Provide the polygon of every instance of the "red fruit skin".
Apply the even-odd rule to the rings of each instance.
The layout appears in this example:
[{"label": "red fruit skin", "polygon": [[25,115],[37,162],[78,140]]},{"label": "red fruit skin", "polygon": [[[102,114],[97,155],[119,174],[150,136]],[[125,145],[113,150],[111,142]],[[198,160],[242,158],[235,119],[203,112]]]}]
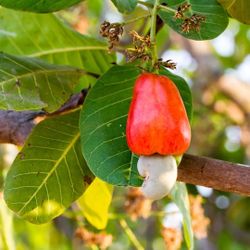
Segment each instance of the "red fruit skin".
[{"label": "red fruit skin", "polygon": [[184,153],[189,147],[191,139],[191,131],[189,122],[183,102],[178,90],[174,83],[170,79],[165,76],[148,73],[143,73],[137,78],[134,89],[133,96],[128,115],[126,130],[126,137],[128,146],[132,152],[138,155],[152,155],[156,153],[163,155],[179,155]]}]

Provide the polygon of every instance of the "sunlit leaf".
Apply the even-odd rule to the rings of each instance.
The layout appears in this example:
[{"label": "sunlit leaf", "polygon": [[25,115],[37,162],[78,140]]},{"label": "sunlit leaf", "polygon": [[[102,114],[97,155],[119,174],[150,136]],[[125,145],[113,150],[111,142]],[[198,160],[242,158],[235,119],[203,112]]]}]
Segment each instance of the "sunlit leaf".
[{"label": "sunlit leaf", "polygon": [[176,183],[172,191],[171,190],[171,195],[170,195],[173,201],[175,202],[179,209],[182,214],[183,218],[183,224],[184,236],[188,249],[190,250],[194,249],[194,242],[191,217],[190,215],[189,204],[188,194],[185,183],[177,182]]},{"label": "sunlit leaf", "polygon": [[230,16],[238,20],[243,23],[248,24],[250,24],[250,1],[248,0],[236,0],[238,1],[232,0],[216,0],[226,9]]},{"label": "sunlit leaf", "polygon": [[55,0],[57,1],[45,0],[41,1],[35,0],[23,0],[19,1],[7,0],[0,0],[0,5],[4,6],[5,7],[14,9],[18,10],[22,10],[36,12],[51,12],[67,8],[84,0]]},{"label": "sunlit leaf", "polygon": [[[98,40],[76,32],[62,22],[53,14],[36,14],[0,8],[0,38],[1,50],[8,53],[18,55],[23,55],[31,57],[36,57],[45,60],[50,63],[74,66],[82,69],[97,76],[103,74],[111,65],[115,60],[113,55],[107,53],[107,45]],[[94,79],[89,76],[84,76],[85,87],[88,87],[90,81]]]},{"label": "sunlit leaf", "polygon": [[[187,2],[191,4],[189,11],[185,12],[188,17],[194,14],[201,15],[205,17],[205,21],[201,22],[200,31],[191,30],[188,32],[183,32],[181,26],[184,20],[185,19],[176,19],[174,16],[175,12],[163,10],[162,9],[159,11],[159,15],[163,21],[169,25],[172,29],[179,33],[183,36],[190,39],[199,40],[205,40],[212,39],[216,37],[222,33],[226,28],[228,24],[228,17],[226,12],[220,4],[215,0],[191,0]],[[160,2],[167,4],[167,6],[176,10],[177,10],[180,5],[188,1],[182,0],[164,0]]]},{"label": "sunlit leaf", "polygon": [[[80,121],[80,126],[82,150],[84,156],[90,168],[95,175],[101,179],[112,184],[119,185],[125,185],[139,186],[142,184],[142,180],[137,171],[137,157],[131,153],[127,146],[125,133],[127,116],[132,97],[133,87],[136,79],[141,72],[138,67],[130,66],[114,66],[99,79],[86,98],[81,114]],[[187,112],[191,117],[192,111],[191,94],[187,87],[187,85],[182,78],[176,76],[167,71],[162,72],[168,75],[172,80],[176,82],[176,86],[178,87],[186,105]]]},{"label": "sunlit leaf", "polygon": [[108,213],[109,207],[111,203],[113,191],[113,186],[97,178],[95,178],[95,179],[86,190],[83,195],[79,198],[77,202],[84,216],[88,221],[91,224],[98,229],[103,229],[106,227],[108,220]]},{"label": "sunlit leaf", "polygon": [[71,113],[54,118],[47,119],[39,124],[34,130],[28,139],[25,145],[15,160],[5,180],[4,197],[8,207],[22,217],[35,224],[44,223],[61,214],[70,204],[81,196],[85,188],[85,184],[91,182],[92,176],[88,169],[80,151],[80,137],[78,125],[79,117],[79,112],[76,111]]},{"label": "sunlit leaf", "polygon": [[17,111],[24,110],[31,110],[44,108],[49,112],[57,110],[69,97],[73,92],[74,86],[78,83],[80,78],[83,74],[83,72],[77,69],[67,66],[58,66],[49,64],[37,59],[24,57],[20,57],[2,53],[0,53],[0,109],[17,110]]}]

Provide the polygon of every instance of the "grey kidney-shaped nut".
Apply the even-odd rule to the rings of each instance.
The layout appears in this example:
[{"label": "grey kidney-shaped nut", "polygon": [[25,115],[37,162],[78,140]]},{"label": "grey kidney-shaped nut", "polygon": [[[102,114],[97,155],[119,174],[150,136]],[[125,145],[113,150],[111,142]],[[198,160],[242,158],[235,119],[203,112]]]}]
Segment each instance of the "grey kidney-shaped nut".
[{"label": "grey kidney-shaped nut", "polygon": [[153,155],[151,156],[140,156],[137,165],[138,171],[141,176],[145,177],[143,184],[141,188],[142,192],[146,198],[153,200],[158,200],[166,196],[170,192],[174,185],[176,181],[177,177],[177,166],[176,159],[172,156]]}]

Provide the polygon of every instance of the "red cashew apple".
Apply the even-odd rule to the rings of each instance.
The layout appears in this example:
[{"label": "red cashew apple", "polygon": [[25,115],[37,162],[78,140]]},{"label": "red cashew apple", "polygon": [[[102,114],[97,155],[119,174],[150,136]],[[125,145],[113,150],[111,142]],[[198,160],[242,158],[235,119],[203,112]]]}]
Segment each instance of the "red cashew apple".
[{"label": "red cashew apple", "polygon": [[176,86],[168,77],[151,73],[142,73],[137,79],[135,84],[132,101],[129,110],[126,131],[127,144],[132,152],[138,155],[151,155],[155,154],[166,155],[179,155],[184,153],[188,149],[191,138],[191,131],[189,122],[183,102],[179,92]]}]

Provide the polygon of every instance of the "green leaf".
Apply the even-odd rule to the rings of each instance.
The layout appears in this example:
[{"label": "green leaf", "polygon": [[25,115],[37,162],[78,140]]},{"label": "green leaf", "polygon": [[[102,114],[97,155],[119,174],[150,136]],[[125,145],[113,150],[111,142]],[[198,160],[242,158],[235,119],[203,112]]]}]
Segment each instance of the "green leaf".
[{"label": "green leaf", "polygon": [[183,218],[183,222],[184,236],[188,249],[191,250],[194,248],[194,239],[192,227],[192,223],[190,214],[189,205],[188,193],[185,184],[177,181],[173,189],[172,190],[170,195],[172,199],[176,204],[180,210],[182,214]]},{"label": "green leaf", "polygon": [[[226,12],[220,4],[215,0],[189,0],[188,3],[191,3],[190,11],[186,13],[190,16],[194,14],[205,16],[205,21],[201,23],[200,31],[190,30],[190,32],[183,32],[181,26],[183,20],[174,18],[175,13],[170,11],[160,10],[159,15],[164,22],[168,24],[171,28],[183,36],[190,39],[197,40],[205,40],[212,39],[216,37],[222,33],[226,28],[228,24],[228,17]],[[182,0],[163,0],[162,3],[167,3],[167,6],[172,8],[176,10],[182,4],[188,1]]]},{"label": "green leaf", "polygon": [[119,11],[119,12],[123,13],[132,12],[135,8],[137,4],[137,0],[111,0],[117,8]]},{"label": "green leaf", "polygon": [[44,223],[61,214],[70,204],[81,196],[85,188],[85,182],[89,183],[92,178],[80,150],[80,138],[78,125],[79,119],[79,110],[71,113],[54,118],[48,119],[38,124],[28,139],[25,145],[15,160],[7,175],[5,182],[4,193],[4,197],[8,207],[22,217],[33,223],[39,224]]},{"label": "green leaf", "polygon": [[58,109],[69,97],[72,94],[74,86],[78,83],[80,78],[83,74],[83,71],[67,66],[58,66],[49,64],[34,58],[30,58],[20,57],[2,53],[0,53],[0,109],[17,110],[17,111],[24,110],[34,110],[43,108],[49,112],[52,112]]},{"label": "green leaf", "polygon": [[108,218],[108,212],[112,199],[113,190],[113,186],[97,178],[95,178],[95,179],[86,190],[82,196],[78,199],[77,203],[81,210],[84,216],[88,221],[91,224],[95,227],[100,230],[105,228],[107,226]]},{"label": "green leaf", "polygon": [[0,5],[1,5],[8,8],[19,10],[29,11],[36,12],[44,13],[48,12],[52,12],[67,8],[80,2],[84,0],[55,0],[57,1],[45,0],[41,1],[35,0],[23,0],[19,1],[7,0],[0,0]]},{"label": "green leaf", "polygon": [[[141,72],[139,69],[133,66],[114,66],[99,79],[86,98],[80,117],[80,127],[82,150],[84,156],[90,168],[95,175],[106,182],[116,185],[124,185],[141,186],[142,180],[137,171],[137,163],[138,157],[130,152],[127,145],[125,136],[127,115],[132,97],[133,87],[136,79]],[[162,74],[166,74],[174,81],[176,81],[176,86],[179,88],[190,117],[192,113],[192,100],[190,91],[187,85],[183,79],[173,74],[166,70],[162,70]]]},{"label": "green leaf", "polygon": [[[25,55],[31,57],[37,57],[50,63],[75,66],[75,67],[83,69],[87,72],[100,75],[109,69],[111,65],[111,62],[115,62],[114,55],[107,54],[107,45],[93,38],[79,34],[63,23],[53,14],[36,14],[11,10],[0,8],[0,38],[1,50],[7,53],[18,55]],[[85,86],[88,86],[89,77],[84,79],[86,83]]]},{"label": "green leaf", "polygon": [[129,150],[126,142],[125,133],[127,115],[132,95],[134,83],[137,77],[140,73],[139,69],[133,66],[114,66],[99,79],[87,96],[80,117],[80,127],[82,151],[90,169],[99,178],[109,183],[117,185],[125,185],[140,186],[142,182],[138,174],[136,166],[134,158]]},{"label": "green leaf", "polygon": [[174,82],[178,89],[182,98],[189,120],[190,122],[192,119],[193,110],[192,99],[192,94],[190,89],[186,81],[181,77],[172,73],[168,70],[166,68],[162,68],[160,71],[160,73],[168,77]]},{"label": "green leaf", "polygon": [[217,0],[227,11],[231,17],[232,17],[243,23],[248,24],[250,24],[250,10],[249,12],[250,6],[250,1],[248,0],[236,0],[238,1],[232,0]]}]

